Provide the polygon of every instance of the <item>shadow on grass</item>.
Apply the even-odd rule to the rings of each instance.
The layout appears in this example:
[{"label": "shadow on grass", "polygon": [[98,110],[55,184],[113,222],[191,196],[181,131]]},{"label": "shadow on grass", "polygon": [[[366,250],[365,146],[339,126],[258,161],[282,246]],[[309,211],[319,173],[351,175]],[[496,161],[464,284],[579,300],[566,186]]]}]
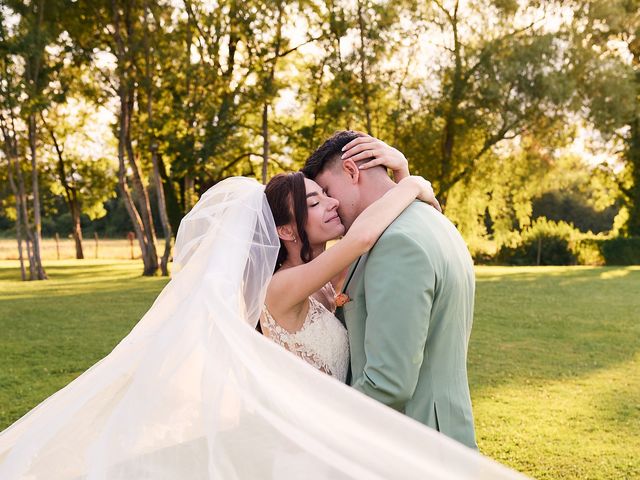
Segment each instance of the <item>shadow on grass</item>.
[{"label": "shadow on grass", "polygon": [[38,282],[21,282],[19,276],[19,271],[13,267],[7,267],[0,265],[0,301],[9,300],[34,300],[55,298],[59,303],[66,296],[77,296],[83,294],[93,295],[97,292],[104,294],[121,292],[125,296],[130,285],[134,285],[138,289],[144,289],[150,294],[157,294],[164,285],[170,280],[166,277],[145,277],[141,276],[142,264],[138,262],[102,263],[85,263],[81,261],[76,264],[51,266],[47,268],[49,280]]},{"label": "shadow on grass", "polygon": [[578,279],[581,281],[600,279],[609,279],[631,275],[640,275],[640,266],[618,266],[602,267],[580,266],[565,267],[561,266],[535,267],[503,267],[481,266],[477,268],[477,282],[505,281],[536,281],[546,278]]},{"label": "shadow on grass", "polygon": [[469,371],[472,390],[478,392],[505,384],[528,384],[576,377],[632,360],[640,348],[640,276],[640,267],[558,267],[517,269],[489,267],[478,269],[475,317],[469,352]]},{"label": "shadow on grass", "polygon": [[[126,271],[129,278],[141,277],[143,269],[142,263],[138,262],[123,262],[114,264],[113,261],[105,264],[88,261],[92,263],[85,264],[51,265],[45,265],[45,269],[50,280],[59,280],[89,278],[107,275],[120,275]],[[19,268],[12,266],[0,266],[0,281],[20,281],[20,273]]]}]

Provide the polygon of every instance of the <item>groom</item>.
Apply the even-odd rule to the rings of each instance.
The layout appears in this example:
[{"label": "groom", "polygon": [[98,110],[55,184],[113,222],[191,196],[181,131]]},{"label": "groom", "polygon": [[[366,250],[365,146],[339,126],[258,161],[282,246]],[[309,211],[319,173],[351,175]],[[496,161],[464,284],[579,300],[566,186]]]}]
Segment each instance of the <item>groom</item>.
[{"label": "groom", "polygon": [[[356,261],[349,270],[342,290],[350,300],[343,306],[343,316],[349,334],[352,379],[351,383],[354,388],[472,448],[477,449],[466,369],[467,349],[472,324],[475,282],[472,259],[460,234],[449,220],[429,205],[416,200],[389,226],[372,249]],[[382,142],[371,138],[357,149],[363,152],[342,161],[343,147],[364,134],[351,131],[342,131],[333,135],[309,157],[303,170],[306,176],[314,180],[340,203],[338,211],[346,230],[364,209],[395,185],[382,165],[364,170],[359,168],[363,162],[396,151]]]}]

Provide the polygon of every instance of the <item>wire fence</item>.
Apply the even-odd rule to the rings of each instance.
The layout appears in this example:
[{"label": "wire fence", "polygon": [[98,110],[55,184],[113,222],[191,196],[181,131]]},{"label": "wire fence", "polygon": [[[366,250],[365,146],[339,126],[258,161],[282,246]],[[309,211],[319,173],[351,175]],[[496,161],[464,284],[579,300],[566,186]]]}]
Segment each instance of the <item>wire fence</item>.
[{"label": "wire fence", "polygon": [[[123,239],[105,239],[97,237],[84,238],[82,245],[85,259],[128,259],[135,260],[141,258],[141,252],[137,240]],[[41,255],[43,260],[76,259],[75,243],[72,238],[53,238],[43,238],[41,246]],[[17,241],[14,239],[0,239],[0,260],[19,260]],[[164,250],[164,242],[161,238],[156,244],[158,255],[161,255]],[[23,242],[23,254],[26,259],[25,246]]]}]

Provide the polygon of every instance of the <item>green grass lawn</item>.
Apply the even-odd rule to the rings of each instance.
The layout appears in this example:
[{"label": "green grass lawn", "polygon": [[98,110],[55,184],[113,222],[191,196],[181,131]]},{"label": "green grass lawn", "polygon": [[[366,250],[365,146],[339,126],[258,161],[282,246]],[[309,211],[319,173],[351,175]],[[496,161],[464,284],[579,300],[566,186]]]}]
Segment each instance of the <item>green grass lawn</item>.
[{"label": "green grass lawn", "polygon": [[[557,267],[523,268],[479,267],[475,320],[469,355],[469,371],[478,440],[483,453],[539,479],[640,479],[640,267],[599,268],[583,267]],[[5,428],[32,407],[71,380],[111,350],[145,312],[167,279],[140,277],[141,263],[126,261],[46,261],[50,281],[20,283],[16,261],[0,261],[0,429]]]}]

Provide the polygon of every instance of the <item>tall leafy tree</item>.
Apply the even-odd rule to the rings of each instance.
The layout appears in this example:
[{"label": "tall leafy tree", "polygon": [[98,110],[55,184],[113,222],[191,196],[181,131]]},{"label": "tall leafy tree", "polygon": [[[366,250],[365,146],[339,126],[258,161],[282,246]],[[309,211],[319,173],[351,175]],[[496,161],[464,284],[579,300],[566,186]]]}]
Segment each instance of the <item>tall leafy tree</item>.
[{"label": "tall leafy tree", "polygon": [[620,156],[626,165],[626,176],[620,184],[627,215],[623,231],[628,235],[640,236],[640,28],[640,2],[633,0],[620,0],[606,1],[595,0],[573,3],[576,14],[573,29],[575,62],[581,66],[580,90],[583,96],[583,104],[588,112],[588,118],[605,137],[619,140],[623,148]]},{"label": "tall leafy tree", "polygon": [[[32,222],[27,221],[26,206],[26,192],[19,191],[21,216],[28,231],[28,244],[30,280],[41,280],[47,278],[41,258],[42,227],[39,176],[39,145],[41,138],[40,114],[51,101],[51,82],[55,72],[61,68],[61,64],[56,62],[50,51],[56,48],[62,31],[61,14],[69,2],[62,0],[35,0],[31,2],[7,1],[2,4],[3,23],[15,22],[11,34],[6,27],[2,27],[2,40],[6,63],[3,82],[5,98],[5,105],[9,106],[8,117],[3,119],[4,129],[5,151],[15,160],[19,154],[17,134],[22,130],[16,125],[19,121],[26,125],[26,133],[31,171]],[[18,90],[22,95],[19,102],[15,103],[15,97],[11,98]],[[22,181],[19,175],[17,189],[23,190]],[[18,166],[15,171],[19,174],[22,169]]]},{"label": "tall leafy tree", "polygon": [[[559,32],[547,30],[545,9],[510,1],[442,2],[435,0],[414,19],[423,29],[422,38],[431,39],[430,49],[422,49],[422,55],[428,55],[430,68],[406,90],[408,96],[419,99],[418,109],[409,109],[397,117],[403,128],[398,142],[414,160],[418,171],[433,179],[438,194],[445,205],[452,188],[469,178],[501,143],[535,131],[541,134],[556,129],[562,130],[562,121],[569,105],[574,84]],[[531,19],[523,24],[521,18]],[[554,8],[550,1],[546,8]]]},{"label": "tall leafy tree", "polygon": [[[84,258],[81,216],[85,214],[94,219],[106,214],[102,204],[111,197],[116,186],[115,182],[116,174],[111,150],[115,145],[108,129],[98,129],[99,119],[94,110],[95,106],[88,103],[85,98],[79,99],[69,97],[64,104],[52,104],[48,110],[41,113],[41,123],[44,127],[48,142],[42,148],[42,156],[48,171],[51,172],[54,182],[52,186],[53,193],[63,196],[71,216],[72,224],[71,234],[74,241],[77,259]],[[100,135],[99,141],[92,137]]]}]

